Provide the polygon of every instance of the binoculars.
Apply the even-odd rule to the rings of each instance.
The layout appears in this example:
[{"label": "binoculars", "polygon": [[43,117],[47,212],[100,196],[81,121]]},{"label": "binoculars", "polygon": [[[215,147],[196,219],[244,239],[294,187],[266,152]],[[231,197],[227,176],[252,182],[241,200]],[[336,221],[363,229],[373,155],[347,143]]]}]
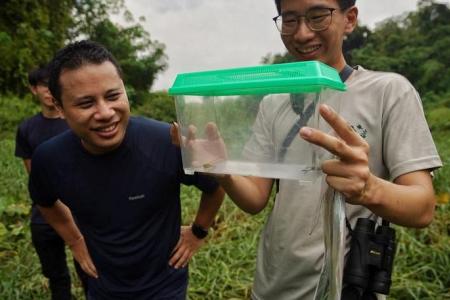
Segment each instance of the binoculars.
[{"label": "binoculars", "polygon": [[341,298],[343,300],[377,300],[375,293],[388,295],[391,284],[391,278],[396,247],[395,236],[395,230],[389,226],[389,223],[383,220],[382,224],[375,229],[376,225],[375,221],[365,218],[359,218],[355,227],[352,233],[351,246],[349,254],[344,270],[344,275],[343,280],[344,286]]}]

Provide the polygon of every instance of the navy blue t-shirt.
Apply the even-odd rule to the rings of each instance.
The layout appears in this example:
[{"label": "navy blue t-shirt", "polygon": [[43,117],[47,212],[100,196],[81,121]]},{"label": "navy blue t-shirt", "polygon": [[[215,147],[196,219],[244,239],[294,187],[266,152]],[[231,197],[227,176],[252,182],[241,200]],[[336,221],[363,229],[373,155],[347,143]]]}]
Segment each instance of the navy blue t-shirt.
[{"label": "navy blue t-shirt", "polygon": [[180,197],[180,183],[193,184],[205,192],[214,192],[218,186],[214,180],[197,174],[189,176],[183,173],[180,149],[171,143],[168,124],[149,119],[131,117],[123,143],[115,150],[103,155],[91,155],[82,146],[79,138],[70,131],[38,147],[32,160],[32,169],[30,177],[30,193],[34,202],[43,206],[51,206],[58,198],[70,208],[85,239],[91,256],[99,274],[99,279],[89,279],[89,288],[94,294],[106,299],[172,299],[187,285],[188,268],[175,270],[168,265],[171,252],[179,239],[181,220]]},{"label": "navy blue t-shirt", "polygon": [[[42,113],[38,113],[32,117],[23,121],[19,126],[17,132],[16,137],[15,156],[24,159],[31,159],[35,150],[40,144],[61,133],[69,129],[67,123],[62,118],[47,118],[42,115]],[[35,205],[33,203],[31,211],[31,223],[38,224],[46,224],[46,222]]]}]

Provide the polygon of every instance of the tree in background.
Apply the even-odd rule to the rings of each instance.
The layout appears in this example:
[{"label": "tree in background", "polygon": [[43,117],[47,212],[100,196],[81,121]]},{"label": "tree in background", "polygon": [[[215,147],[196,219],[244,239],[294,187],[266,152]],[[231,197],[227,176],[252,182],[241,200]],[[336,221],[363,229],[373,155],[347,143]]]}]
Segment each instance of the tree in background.
[{"label": "tree in background", "polygon": [[[125,78],[132,103],[136,104],[141,99],[147,97],[156,75],[167,67],[164,46],[156,41],[152,41],[149,33],[145,31],[140,22],[135,22],[131,13],[125,8],[123,0],[3,0],[0,4],[0,54],[2,58],[0,62],[0,93],[9,93],[22,95],[27,92],[27,86],[26,77],[29,70],[39,65],[47,63],[56,51],[68,42],[86,38],[97,41],[105,45],[116,57],[124,70]],[[119,16],[121,13],[125,18],[126,26],[118,25],[111,21],[111,15]]]},{"label": "tree in background", "polygon": [[0,5],[0,75],[0,93],[11,92],[17,94],[22,94],[27,92],[27,72],[33,68],[48,61],[56,50],[63,46],[67,36],[67,30],[72,24],[71,18],[72,14],[72,0],[1,0]]},{"label": "tree in background", "polygon": [[[133,106],[140,104],[149,97],[148,93],[158,73],[166,69],[167,65],[164,50],[164,45],[156,41],[152,41],[148,32],[142,27],[141,23],[135,21],[131,13],[126,9],[122,0],[84,0],[76,3],[75,8],[77,13],[74,18],[75,26],[71,33],[72,38],[76,38],[83,35],[102,44],[111,51],[118,61],[124,72],[125,81],[130,101]],[[116,24],[111,21],[109,16],[123,14],[124,20],[128,26],[123,26]],[[140,18],[139,21],[144,21],[144,18]]]},{"label": "tree in background", "polygon": [[112,23],[108,18],[96,24],[92,33],[91,39],[99,42],[106,46],[116,57],[124,72],[124,80],[127,86],[129,93],[129,98],[133,105],[142,103],[142,99],[150,89],[154,81],[156,74],[162,71],[166,68],[164,48],[161,44],[151,41],[149,34],[138,24],[128,27],[122,28]]},{"label": "tree in background", "polygon": [[[438,3],[433,0],[420,0],[418,6],[418,10],[410,13],[405,16],[391,18],[380,24],[372,31],[365,26],[358,26],[354,32],[344,41],[343,50],[348,63],[352,65],[360,64],[368,69],[400,73],[409,79],[420,93],[427,99],[431,99],[433,95],[442,95],[450,92],[450,9],[447,4]],[[263,63],[279,63],[295,61],[287,54],[266,55],[263,59]]]},{"label": "tree in background", "polygon": [[379,26],[370,34],[364,47],[351,52],[354,62],[370,69],[397,72],[407,77],[423,96],[429,93],[441,94],[450,91],[450,8],[446,5],[430,0],[421,0],[418,6],[418,10],[409,14],[404,19],[390,19]]}]

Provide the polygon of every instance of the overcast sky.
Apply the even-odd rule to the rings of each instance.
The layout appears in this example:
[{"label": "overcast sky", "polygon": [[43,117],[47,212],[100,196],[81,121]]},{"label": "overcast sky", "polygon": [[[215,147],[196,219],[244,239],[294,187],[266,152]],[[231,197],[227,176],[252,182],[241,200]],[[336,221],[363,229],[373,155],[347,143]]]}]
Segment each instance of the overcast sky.
[{"label": "overcast sky", "polygon": [[[165,72],[159,75],[152,89],[157,90],[170,88],[177,74],[187,72],[224,68],[258,65],[265,54],[284,52],[284,48],[271,18],[277,14],[273,0],[125,0],[126,5],[136,19],[143,15],[146,19],[143,27],[151,34],[151,38],[165,44],[169,67]],[[379,22],[389,17],[403,14],[416,9],[417,0],[358,0],[359,13],[359,22],[372,28]],[[449,3],[449,0],[441,2]]]}]

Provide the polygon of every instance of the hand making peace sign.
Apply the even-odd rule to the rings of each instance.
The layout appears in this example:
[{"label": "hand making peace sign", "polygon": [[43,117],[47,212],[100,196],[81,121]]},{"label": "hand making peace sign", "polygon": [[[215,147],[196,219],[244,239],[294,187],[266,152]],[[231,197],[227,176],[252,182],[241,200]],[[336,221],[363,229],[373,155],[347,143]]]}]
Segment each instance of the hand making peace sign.
[{"label": "hand making peace sign", "polygon": [[319,107],[320,114],[325,120],[334,130],[338,137],[327,134],[319,130],[307,127],[303,127],[300,131],[300,136],[307,141],[319,146],[327,150],[338,157],[337,158],[324,161],[322,165],[322,170],[327,176],[327,183],[336,190],[343,193],[349,203],[354,204],[362,205],[366,204],[365,197],[371,181],[372,175],[369,168],[369,145],[358,133],[353,130],[349,124],[330,107],[324,104]]}]

